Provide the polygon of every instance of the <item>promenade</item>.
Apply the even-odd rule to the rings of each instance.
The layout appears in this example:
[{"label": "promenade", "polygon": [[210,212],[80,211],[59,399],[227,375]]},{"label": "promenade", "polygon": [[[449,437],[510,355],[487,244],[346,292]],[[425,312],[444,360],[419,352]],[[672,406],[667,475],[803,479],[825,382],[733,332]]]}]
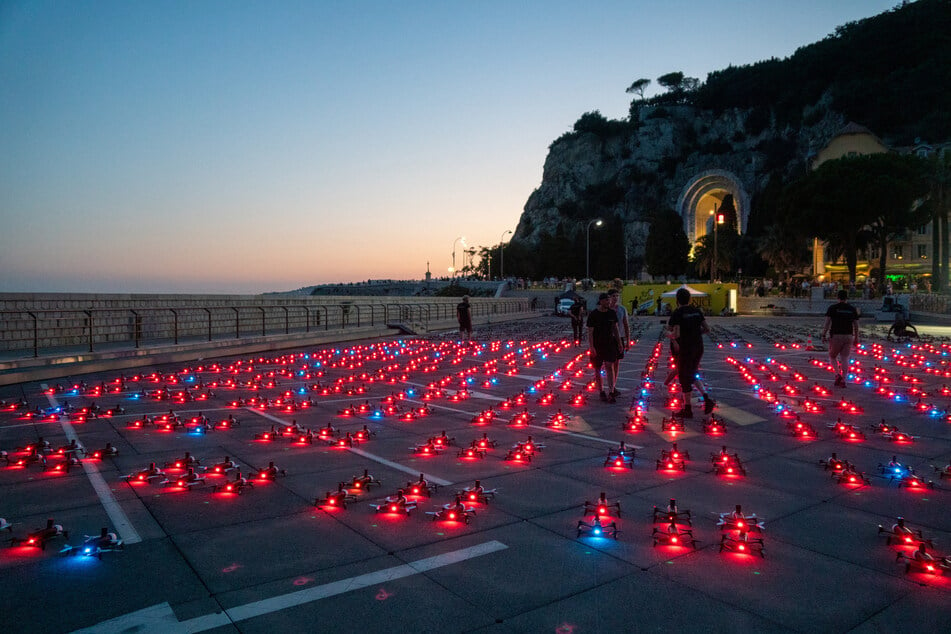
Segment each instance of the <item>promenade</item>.
[{"label": "promenade", "polygon": [[[661,319],[639,317],[632,322],[635,343],[621,363],[619,403],[604,404],[587,387],[592,378],[583,348],[571,345],[568,320],[548,316],[476,326],[476,342],[462,343],[448,328],[419,335],[391,335],[123,369],[107,369],[0,386],[0,449],[7,451],[12,466],[0,466],[0,516],[13,523],[5,537],[21,539],[53,518],[70,536],[52,538],[44,551],[21,543],[0,549],[1,610],[12,632],[262,632],[291,631],[536,632],[678,631],[757,632],[945,632],[951,629],[951,577],[908,573],[895,557],[912,551],[887,545],[877,526],[891,527],[899,515],[934,541],[934,553],[951,551],[951,482],[931,469],[951,462],[951,328],[924,325],[924,345],[886,342],[883,325],[862,320],[863,344],[846,389],[834,389],[820,344],[820,317],[715,318],[702,369],[719,405],[712,420],[698,414],[680,431],[665,430],[670,414]],[[763,556],[720,551],[719,515],[738,506],[764,520]],[[694,548],[654,543],[652,509],[673,499],[690,513]],[[165,469],[169,482],[128,483],[123,476],[182,459],[186,452],[200,460],[201,482],[190,488],[175,486],[184,471]],[[54,450],[76,439],[88,450],[67,472],[54,469],[60,458],[15,465],[41,437]],[[434,521],[432,515],[477,481],[495,495],[470,502],[471,521]],[[106,526],[125,546],[100,558],[57,553]],[[579,521],[592,525],[595,516],[584,507],[602,493],[620,506],[601,518],[618,529],[616,537],[578,533]],[[834,454],[855,464],[868,481],[843,484],[819,463]],[[212,474],[227,455],[254,485],[238,495],[218,487],[235,476]],[[746,475],[716,475],[710,456],[725,446],[741,458]],[[402,488],[417,507],[406,515],[372,508]],[[920,489],[877,468],[893,459],[924,478]],[[680,470],[657,462],[674,442],[690,455]],[[906,443],[870,428],[882,420],[917,438]],[[839,419],[854,425],[865,438],[851,441],[828,427]],[[343,482],[347,509],[316,504],[338,488]],[[817,437],[796,437],[789,424],[796,416],[814,426]],[[513,459],[508,450],[528,441],[543,447],[529,458]],[[622,440],[634,455],[620,465],[605,462]],[[430,495],[413,495],[409,487],[422,473],[433,488]],[[110,443],[117,455],[95,461],[88,454]],[[381,486],[355,487],[364,472]],[[272,461],[278,470],[274,478],[258,478]],[[705,429],[711,422],[726,426],[725,434]]]}]

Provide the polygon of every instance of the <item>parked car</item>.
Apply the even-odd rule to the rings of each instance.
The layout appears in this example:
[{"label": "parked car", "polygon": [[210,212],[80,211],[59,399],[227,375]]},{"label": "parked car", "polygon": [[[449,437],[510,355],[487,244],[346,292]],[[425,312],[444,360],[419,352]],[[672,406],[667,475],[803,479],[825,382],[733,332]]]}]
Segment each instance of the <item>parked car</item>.
[{"label": "parked car", "polygon": [[559,300],[556,309],[556,314],[561,315],[566,315],[566,316],[570,314],[570,310],[574,303],[574,300],[569,298],[564,298]]}]

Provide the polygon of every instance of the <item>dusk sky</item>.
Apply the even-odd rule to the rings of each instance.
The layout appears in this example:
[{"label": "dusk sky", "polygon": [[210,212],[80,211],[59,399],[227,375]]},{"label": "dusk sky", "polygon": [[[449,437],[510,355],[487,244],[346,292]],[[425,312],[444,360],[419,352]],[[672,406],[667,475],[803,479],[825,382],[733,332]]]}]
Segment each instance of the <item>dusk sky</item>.
[{"label": "dusk sky", "polygon": [[544,1],[218,1],[0,0],[0,292],[247,293],[287,290],[325,282],[422,278],[428,265],[435,276],[445,276],[457,237],[476,247],[497,244],[505,231],[515,229],[527,198],[540,183],[549,144],[570,129],[582,113],[598,110],[608,118],[625,118],[631,97],[624,91],[634,80],[679,71],[704,81],[710,71],[787,55],[833,32],[837,26],[891,9],[898,0]]}]

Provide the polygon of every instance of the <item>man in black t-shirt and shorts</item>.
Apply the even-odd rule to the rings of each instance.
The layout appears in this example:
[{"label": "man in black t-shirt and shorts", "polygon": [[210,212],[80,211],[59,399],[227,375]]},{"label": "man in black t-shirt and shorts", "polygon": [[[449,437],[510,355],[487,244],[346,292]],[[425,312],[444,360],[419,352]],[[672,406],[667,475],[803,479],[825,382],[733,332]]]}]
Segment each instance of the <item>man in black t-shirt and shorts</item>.
[{"label": "man in black t-shirt and shorts", "polygon": [[[610,298],[606,292],[599,295],[597,308],[589,313],[586,323],[587,327],[590,359],[596,373],[595,377],[596,385],[602,401],[616,402],[616,381],[615,362],[620,358],[621,350],[621,340],[616,311],[610,307]],[[606,392],[602,384],[601,371],[602,367],[604,368],[608,391]]]},{"label": "man in black t-shirt and shorts", "polygon": [[828,308],[825,323],[822,334],[822,340],[825,341],[831,330],[831,337],[829,341],[829,355],[832,365],[836,370],[835,387],[846,387],[845,377],[849,368],[849,359],[851,346],[859,344],[858,326],[859,312],[855,307],[847,303],[848,295],[847,291],[840,290],[837,296],[839,301]]},{"label": "man in black t-shirt and shorts", "polygon": [[[690,291],[685,288],[679,288],[676,293],[677,308],[673,311],[668,322],[671,346],[676,362],[683,400],[683,408],[674,415],[684,418],[692,418],[691,394],[704,350],[702,335],[710,332],[703,313],[697,306],[690,305]],[[701,387],[701,393],[704,399],[704,409],[706,414],[711,414],[716,404]]]}]

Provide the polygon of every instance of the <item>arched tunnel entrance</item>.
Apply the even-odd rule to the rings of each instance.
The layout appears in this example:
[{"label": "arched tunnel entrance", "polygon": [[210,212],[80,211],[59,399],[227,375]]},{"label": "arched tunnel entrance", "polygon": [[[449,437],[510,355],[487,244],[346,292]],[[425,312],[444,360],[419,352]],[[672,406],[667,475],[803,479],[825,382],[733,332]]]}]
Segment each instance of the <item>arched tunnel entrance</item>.
[{"label": "arched tunnel entrance", "polygon": [[684,187],[678,199],[676,210],[684,221],[684,228],[691,245],[695,244],[699,239],[712,231],[713,216],[714,210],[720,207],[727,195],[732,195],[739,222],[739,230],[741,234],[746,232],[750,210],[749,196],[735,175],[725,170],[708,170],[697,175]]}]

